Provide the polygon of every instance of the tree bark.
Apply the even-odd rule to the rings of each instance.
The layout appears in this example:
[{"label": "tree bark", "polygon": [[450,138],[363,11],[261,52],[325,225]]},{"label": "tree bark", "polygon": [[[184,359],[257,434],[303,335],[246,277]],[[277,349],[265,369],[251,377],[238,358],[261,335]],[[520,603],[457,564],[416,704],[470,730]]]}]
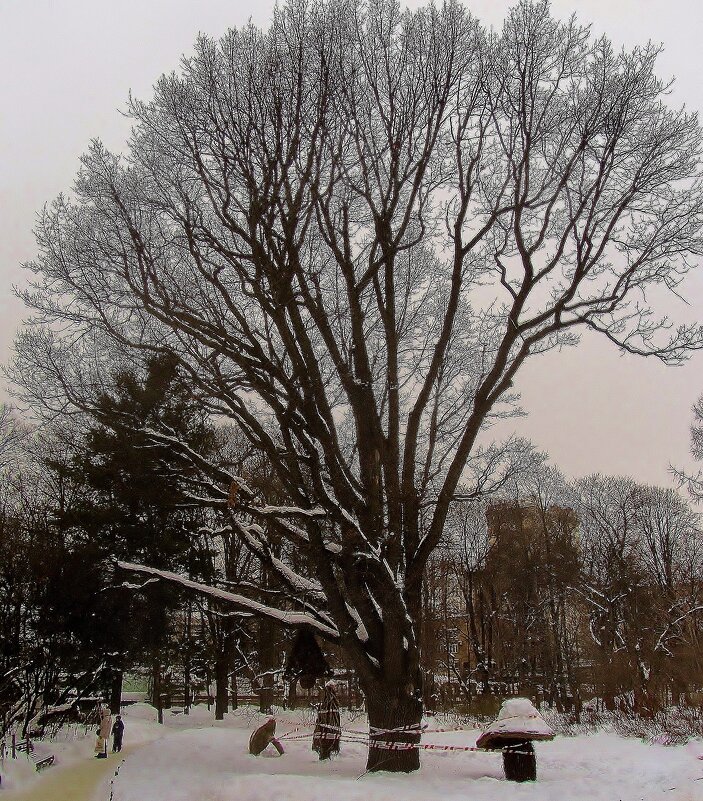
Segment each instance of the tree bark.
[{"label": "tree bark", "polygon": [[158,661],[153,664],[152,673],[152,704],[157,708],[157,720],[159,724],[163,724],[163,702],[161,690],[161,667]]},{"label": "tree bark", "polygon": [[189,715],[191,703],[191,682],[190,659],[189,657],[185,659],[184,670],[184,715]]},{"label": "tree bark", "polygon": [[274,682],[273,671],[276,667],[275,633],[274,628],[270,620],[263,618],[259,621],[258,632],[258,642],[259,664],[261,679],[261,688],[259,694],[259,709],[262,714],[271,714],[274,698]]},{"label": "tree bark", "polygon": [[110,689],[110,709],[112,714],[119,714],[121,710],[121,700],[123,680],[123,672],[120,670],[115,670],[113,673]]},{"label": "tree bark", "polygon": [[223,720],[225,714],[228,710],[229,694],[228,679],[229,681],[229,669],[228,648],[224,647],[218,652],[215,663],[215,682],[216,686],[215,707],[215,720]]},{"label": "tree bark", "polygon": [[263,677],[262,685],[259,695],[259,709],[262,714],[271,714],[273,706],[274,697],[273,676],[269,671]]},{"label": "tree bark", "polygon": [[419,749],[413,746],[420,742],[420,726],[422,714],[422,704],[418,698],[382,687],[366,694],[370,733],[370,743],[366,771],[412,772],[420,768]]},{"label": "tree bark", "polygon": [[192,601],[190,598],[187,603],[186,612],[185,640],[186,646],[186,655],[184,661],[184,714],[189,716],[191,704],[191,696],[192,692],[191,685],[191,651],[192,643],[191,639],[192,629]]}]

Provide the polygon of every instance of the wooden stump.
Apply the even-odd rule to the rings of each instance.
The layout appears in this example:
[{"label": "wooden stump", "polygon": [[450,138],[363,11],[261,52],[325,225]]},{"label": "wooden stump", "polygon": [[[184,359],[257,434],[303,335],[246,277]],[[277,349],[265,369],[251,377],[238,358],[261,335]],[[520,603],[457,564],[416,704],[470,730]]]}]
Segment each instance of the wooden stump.
[{"label": "wooden stump", "polygon": [[505,741],[502,749],[504,773],[507,780],[519,782],[530,781],[536,781],[536,757],[532,743],[529,741],[519,741]]}]

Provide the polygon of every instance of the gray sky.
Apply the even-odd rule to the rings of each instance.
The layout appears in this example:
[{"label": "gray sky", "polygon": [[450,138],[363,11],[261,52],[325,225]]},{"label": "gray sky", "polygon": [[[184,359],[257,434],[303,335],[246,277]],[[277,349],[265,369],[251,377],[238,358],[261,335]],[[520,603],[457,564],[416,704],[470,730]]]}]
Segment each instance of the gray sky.
[{"label": "gray sky", "polygon": [[[176,69],[181,55],[190,53],[198,31],[215,36],[252,18],[256,24],[267,24],[274,0],[50,0],[0,0],[0,234],[0,361],[6,360],[23,311],[9,289],[25,280],[19,265],[34,255],[33,229],[35,212],[60,192],[70,188],[80,157],[92,137],[99,137],[111,148],[120,150],[129,129],[121,114],[129,91],[144,99],[160,73]],[[641,481],[669,484],[668,464],[691,466],[688,453],[692,403],[703,390],[703,355],[698,354],[683,368],[666,368],[656,362],[621,356],[612,348],[590,336],[579,348],[543,356],[528,365],[518,383],[528,417],[500,426],[500,435],[513,428],[545,450],[569,477],[599,472],[630,475]],[[563,18],[574,12],[598,34],[606,33],[619,48],[652,40],[666,47],[658,62],[661,78],[677,78],[670,104],[703,110],[702,62],[703,6],[699,0],[552,0],[553,14]],[[683,289],[690,305],[665,310],[675,316],[690,320],[703,319],[703,266]],[[486,24],[500,25],[511,0],[466,0],[467,7]]]}]

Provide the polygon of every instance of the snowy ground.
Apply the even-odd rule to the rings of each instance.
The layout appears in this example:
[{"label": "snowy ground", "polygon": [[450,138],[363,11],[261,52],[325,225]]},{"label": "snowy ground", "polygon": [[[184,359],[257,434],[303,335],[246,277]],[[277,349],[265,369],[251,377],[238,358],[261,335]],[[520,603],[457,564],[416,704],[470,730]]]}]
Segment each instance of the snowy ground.
[{"label": "snowy ground", "polygon": [[[156,725],[153,709],[142,704],[125,709],[125,741],[130,753],[108,758],[109,777],[93,788],[93,797],[74,801],[107,801],[111,790],[114,801],[328,801],[479,801],[703,801],[703,761],[696,758],[703,753],[703,743],[694,741],[685,746],[665,747],[607,733],[575,737],[558,737],[551,743],[537,743],[538,782],[519,785],[504,781],[500,755],[492,753],[423,751],[421,771],[410,775],[364,774],[366,747],[359,743],[343,743],[340,755],[330,763],[321,763],[310,749],[310,739],[283,740],[287,752],[280,758],[272,748],[259,757],[249,756],[247,748],[249,735],[262,719],[250,709],[227,715],[226,721],[214,723],[209,712],[200,706],[188,717],[165,712],[165,727]],[[86,760],[92,759],[92,736],[57,751],[63,766],[75,762],[75,771],[85,770]],[[422,742],[460,746],[474,745],[478,730],[425,734]],[[309,732],[313,716],[309,712],[282,712],[278,717],[278,735],[301,725]],[[343,728],[365,729],[364,718],[343,719]],[[15,793],[0,791],[1,800],[14,801]],[[53,801],[49,793],[36,801]]]}]

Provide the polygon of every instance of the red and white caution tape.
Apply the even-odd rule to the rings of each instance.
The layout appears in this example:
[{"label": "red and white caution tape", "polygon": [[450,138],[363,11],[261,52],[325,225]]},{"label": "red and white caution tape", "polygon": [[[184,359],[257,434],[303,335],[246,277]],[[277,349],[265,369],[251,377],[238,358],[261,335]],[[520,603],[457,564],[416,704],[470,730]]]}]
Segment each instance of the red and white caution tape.
[{"label": "red and white caution tape", "polygon": [[[429,729],[417,724],[389,729],[375,727],[371,727],[367,730],[344,730],[338,727],[320,723],[316,725],[317,727],[331,729],[337,732],[345,732],[366,737],[370,736],[374,738],[384,735],[390,735],[402,733],[413,734],[436,733],[461,731],[464,729],[456,728],[445,728]],[[305,730],[310,730],[310,726],[298,726],[282,735],[278,739],[286,739],[300,731]]]},{"label": "red and white caution tape", "polygon": [[[474,747],[400,742],[386,741],[382,741],[370,738],[364,734],[358,735],[352,732],[348,732],[344,731],[339,735],[341,740],[345,742],[360,744],[380,749],[393,750],[407,750],[416,749],[443,751],[478,751],[485,750]],[[292,741],[308,739],[313,735],[309,731],[308,733],[287,735],[285,739]]]},{"label": "red and white caution tape", "polygon": [[407,726],[390,729],[385,729],[374,727],[368,728],[373,735],[380,734],[411,733],[415,733],[419,732],[423,734],[428,733],[441,733],[463,731],[467,730],[463,727],[429,728],[427,724],[415,724]]},{"label": "red and white caution tape", "polygon": [[286,734],[277,739],[283,739],[291,741],[307,739],[313,736],[313,732],[308,732],[301,734]]},{"label": "red and white caution tape", "polygon": [[467,728],[464,726],[453,726],[455,727],[439,728],[423,728],[422,731],[423,734],[428,733],[457,732],[462,731],[467,731]]},{"label": "red and white caution tape", "polygon": [[372,748],[377,748],[389,750],[410,750],[415,749],[441,751],[459,751],[463,752],[474,751],[480,751],[485,750],[472,746],[459,746],[415,743],[399,743],[388,741],[372,741],[369,743]]},{"label": "red and white caution tape", "polygon": [[[414,749],[438,751],[471,752],[478,752],[491,753],[486,749],[480,748],[473,746],[463,746],[441,745],[436,744],[380,742],[372,741],[368,744],[373,748],[377,748],[389,750],[409,750]],[[527,755],[535,753],[530,751],[519,751],[511,748],[510,754],[522,754]],[[498,754],[499,750],[496,748],[493,752]]]},{"label": "red and white caution tape", "polygon": [[388,729],[369,726],[369,732],[373,735],[384,734],[407,733],[420,732],[424,730],[421,724],[411,724],[411,725]]},{"label": "red and white caution tape", "polygon": [[[313,730],[308,726],[299,726],[282,735],[279,739],[297,739],[312,736]],[[344,733],[368,737],[369,733],[368,731],[356,730],[344,730],[339,727],[321,723],[317,723],[315,728],[330,730],[334,733],[344,734]],[[307,733],[303,735],[296,734],[298,731],[307,730]]]},{"label": "red and white caution tape", "polygon": [[303,725],[300,725],[279,736],[278,739],[287,739],[292,735],[298,732],[309,729],[311,727]]},{"label": "red and white caution tape", "polygon": [[[406,727],[390,730],[385,730],[373,727],[369,732],[357,730],[346,730],[327,724],[318,724],[319,728],[330,730],[330,734],[321,736],[338,737],[345,742],[361,744],[374,748],[388,750],[409,750],[416,749],[436,751],[474,752],[486,750],[472,746],[465,746],[430,744],[406,742],[397,742],[390,740],[383,740],[375,739],[381,736],[391,734],[424,734],[424,730],[413,727]],[[297,740],[307,739],[313,736],[313,732],[308,727],[300,726],[283,735],[278,739]],[[446,731],[462,731],[459,729],[448,729],[444,730],[432,730],[433,732]],[[308,730],[303,733],[298,733],[307,728]]]}]

